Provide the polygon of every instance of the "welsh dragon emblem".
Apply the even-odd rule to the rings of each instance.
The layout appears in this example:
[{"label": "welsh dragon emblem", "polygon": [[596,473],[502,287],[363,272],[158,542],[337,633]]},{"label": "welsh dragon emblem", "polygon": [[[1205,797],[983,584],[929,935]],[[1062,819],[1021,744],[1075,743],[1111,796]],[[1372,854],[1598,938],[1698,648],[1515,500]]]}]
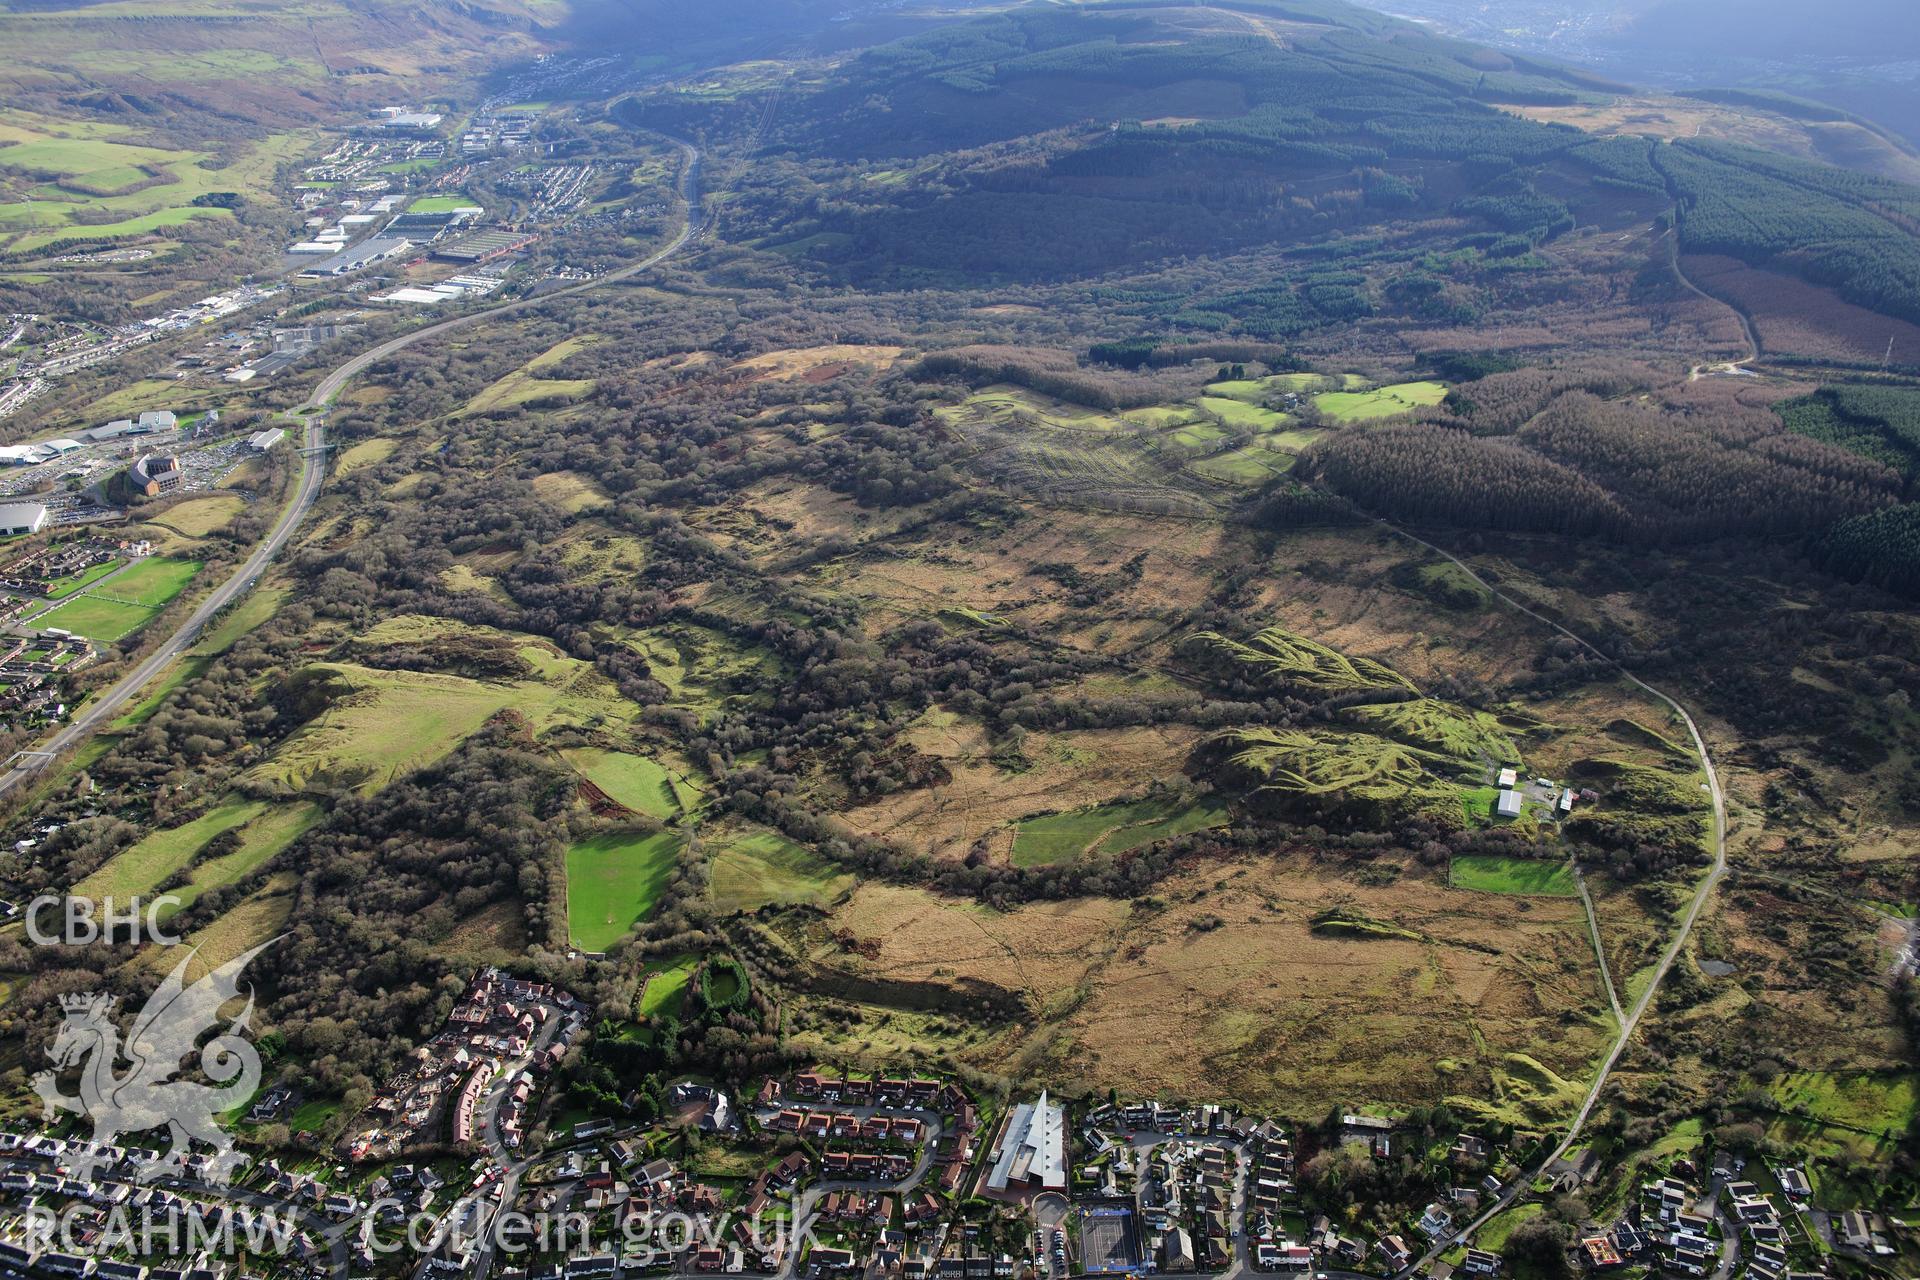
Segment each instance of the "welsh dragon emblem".
[{"label": "welsh dragon emblem", "polygon": [[[171,1134],[171,1150],[139,1167],[140,1180],[181,1172],[195,1140],[215,1149],[202,1178],[223,1186],[249,1161],[215,1119],[250,1098],[261,1082],[260,1056],[244,1035],[254,1004],[250,987],[243,1007],[218,1034],[201,1046],[200,1037],[221,1022],[220,1008],[240,996],[239,974],[270,941],[237,957],[189,985],[184,978],[196,951],[182,959],[134,1018],[122,1044],[113,1017],[115,998],[96,993],[61,997],[65,1018],[48,1053],[55,1068],[37,1074],[33,1081],[48,1120],[60,1109],[91,1119],[95,1144],[112,1144],[120,1135],[164,1128]],[[200,1073],[214,1084],[174,1078],[198,1048]],[[79,1069],[79,1095],[63,1094],[56,1081],[57,1073]],[[78,1162],[73,1176],[90,1179],[99,1160],[91,1158]]]}]

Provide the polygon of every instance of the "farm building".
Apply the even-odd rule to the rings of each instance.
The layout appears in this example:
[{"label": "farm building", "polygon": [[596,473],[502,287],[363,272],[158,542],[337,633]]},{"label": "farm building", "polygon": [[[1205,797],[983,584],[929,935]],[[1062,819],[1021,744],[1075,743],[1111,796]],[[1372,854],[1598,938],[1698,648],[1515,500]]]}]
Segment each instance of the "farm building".
[{"label": "farm building", "polygon": [[999,1144],[994,1152],[987,1185],[991,1190],[1006,1191],[1011,1187],[1041,1188],[1061,1191],[1066,1185],[1064,1129],[1065,1123],[1063,1108],[1050,1102],[1043,1090],[1036,1102],[1016,1107],[1001,1135]]},{"label": "farm building", "polygon": [[45,505],[36,503],[0,503],[0,535],[13,536],[35,533],[44,527],[48,519],[48,510]]},{"label": "farm building", "polygon": [[1516,818],[1521,815],[1523,806],[1522,797],[1518,791],[1508,787],[1501,791],[1497,801],[1495,812],[1499,818]]},{"label": "farm building", "polygon": [[1512,768],[1501,769],[1498,775],[1497,784],[1502,789],[1510,790],[1516,786],[1518,779],[1517,769]]}]

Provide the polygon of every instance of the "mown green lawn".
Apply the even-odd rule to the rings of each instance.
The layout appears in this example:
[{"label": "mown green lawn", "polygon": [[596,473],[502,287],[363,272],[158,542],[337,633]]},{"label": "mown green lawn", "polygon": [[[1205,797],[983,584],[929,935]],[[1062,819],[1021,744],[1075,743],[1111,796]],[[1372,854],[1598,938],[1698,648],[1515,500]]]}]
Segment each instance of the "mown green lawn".
[{"label": "mown green lawn", "polygon": [[575,844],[566,856],[569,931],[575,946],[590,952],[602,951],[625,935],[634,923],[651,913],[671,876],[683,840],[676,832],[660,832],[649,835],[614,833]]},{"label": "mown green lawn", "polygon": [[69,596],[120,568],[121,561],[114,559],[94,566],[74,576],[57,580],[49,585],[45,594],[52,599],[59,599]]},{"label": "mown green lawn", "polygon": [[156,615],[156,610],[144,606],[82,595],[71,600],[36,620],[36,625],[43,629],[56,627],[101,643],[116,641],[142,626]]},{"label": "mown green lawn", "polygon": [[111,582],[101,587],[97,594],[102,597],[157,609],[165,606],[181,593],[202,567],[199,561],[157,556],[138,561]]}]

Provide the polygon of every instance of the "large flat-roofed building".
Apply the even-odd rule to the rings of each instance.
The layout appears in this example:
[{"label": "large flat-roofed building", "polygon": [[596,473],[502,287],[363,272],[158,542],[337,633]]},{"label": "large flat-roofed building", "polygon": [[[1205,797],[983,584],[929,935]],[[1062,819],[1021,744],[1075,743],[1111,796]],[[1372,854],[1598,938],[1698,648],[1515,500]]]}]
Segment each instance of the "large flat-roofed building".
[{"label": "large flat-roofed building", "polygon": [[521,249],[535,242],[539,238],[536,234],[500,229],[470,232],[435,248],[430,255],[435,259],[469,264],[486,261]]},{"label": "large flat-roofed building", "polygon": [[1011,1115],[993,1155],[987,1186],[996,1191],[1027,1189],[1064,1190],[1067,1182],[1065,1159],[1065,1118],[1063,1108],[1050,1102],[1043,1090],[1036,1102],[1020,1104]]},{"label": "large flat-roofed building", "polygon": [[18,536],[39,532],[46,524],[49,517],[48,509],[44,504],[34,503],[0,503],[0,536]]},{"label": "large flat-roofed building", "polygon": [[250,434],[247,440],[248,447],[256,452],[267,452],[285,438],[286,432],[280,428],[270,428]]},{"label": "large flat-roofed building", "polygon": [[339,276],[357,271],[405,252],[412,247],[413,242],[405,237],[383,236],[374,237],[304,269],[300,275],[311,277]]}]

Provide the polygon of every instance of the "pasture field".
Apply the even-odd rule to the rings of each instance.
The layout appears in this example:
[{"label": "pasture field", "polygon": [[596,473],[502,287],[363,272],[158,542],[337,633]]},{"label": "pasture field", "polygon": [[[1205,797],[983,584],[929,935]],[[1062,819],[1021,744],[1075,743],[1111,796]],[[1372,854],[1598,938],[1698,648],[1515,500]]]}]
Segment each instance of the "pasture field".
[{"label": "pasture field", "polygon": [[369,794],[400,776],[437,761],[513,701],[512,691],[452,676],[418,672],[394,672],[345,664],[330,664],[324,669],[336,678],[342,690],[331,706],[292,734],[268,760],[254,767],[252,777],[294,788],[348,786]]},{"label": "pasture field", "polygon": [[182,908],[191,904],[204,892],[239,882],[251,874],[309,830],[323,816],[320,807],[310,801],[292,805],[275,807],[249,821],[241,831],[241,844],[232,852],[198,863],[189,873],[189,883],[174,891],[182,898]]},{"label": "pasture field", "polygon": [[1897,1140],[1920,1108],[1920,1072],[1873,1072],[1839,1073],[1799,1071],[1781,1075],[1768,1086],[1768,1093],[1783,1111],[1867,1136],[1877,1135]]},{"label": "pasture field", "polygon": [[1229,815],[1226,805],[1217,799],[1209,798],[1191,806],[1148,820],[1115,829],[1102,838],[1096,847],[1099,853],[1122,854],[1164,839],[1169,839],[1193,832],[1226,825]]},{"label": "pasture field", "polygon": [[94,871],[76,886],[75,893],[97,898],[106,895],[120,900],[150,892],[190,861],[196,853],[217,836],[250,823],[269,810],[268,802],[230,797],[193,820],[165,830],[151,832]]},{"label": "pasture field", "polygon": [[608,506],[611,502],[597,484],[588,477],[572,470],[540,474],[531,482],[535,493],[544,501],[570,514],[575,514],[589,509]]},{"label": "pasture field", "polygon": [[169,508],[151,523],[161,524],[191,538],[203,538],[225,527],[245,508],[246,502],[239,495],[222,494],[208,497],[192,499]]},{"label": "pasture field", "polygon": [[699,956],[688,954],[669,959],[650,962],[640,973],[642,988],[636,1000],[635,1015],[644,1018],[679,1012],[681,998],[699,962]]},{"label": "pasture field", "polygon": [[1158,430],[1162,430],[1196,421],[1200,415],[1196,408],[1184,405],[1156,405],[1123,410],[1119,416],[1128,422]]},{"label": "pasture field", "polygon": [[397,777],[440,759],[499,711],[515,710],[536,735],[560,725],[589,729],[625,724],[637,710],[590,664],[558,654],[525,636],[441,620],[401,617],[377,625],[363,636],[363,643],[431,643],[433,636],[458,634],[519,644],[514,651],[535,669],[528,677],[484,680],[434,672],[388,670],[347,662],[329,662],[309,669],[330,673],[334,696],[329,707],[289,736],[250,776],[298,790],[307,786],[350,786],[368,794]]},{"label": "pasture field", "polygon": [[343,476],[361,468],[378,464],[392,455],[399,442],[390,438],[376,437],[357,442],[337,455],[335,462],[335,475]]},{"label": "pasture field", "polygon": [[565,361],[568,357],[598,340],[598,335],[583,334],[565,339],[501,378],[474,396],[455,416],[480,414],[536,402],[555,405],[569,403],[591,393],[597,384],[591,379],[549,379],[540,375]]},{"label": "pasture field", "polygon": [[596,748],[579,748],[562,752],[564,758],[585,778],[616,802],[631,810],[664,820],[680,816],[699,803],[701,790],[683,775],[669,770],[651,756]]},{"label": "pasture field", "polygon": [[1466,890],[1498,894],[1570,898],[1578,895],[1571,869],[1565,863],[1491,855],[1455,855],[1451,861],[1449,881],[1454,887]]},{"label": "pasture field", "polygon": [[683,838],[672,831],[643,835],[617,832],[573,844],[566,856],[567,899],[569,931],[574,945],[587,952],[602,951],[626,935],[631,926],[652,911],[673,872]]},{"label": "pasture field", "polygon": [[1219,425],[1209,421],[1197,421],[1180,425],[1166,433],[1162,438],[1179,445],[1183,448],[1198,452],[1213,448],[1228,437],[1228,432]]},{"label": "pasture field", "polygon": [[1368,391],[1340,391],[1320,393],[1314,397],[1315,406],[1329,419],[1340,423],[1368,422],[1409,413],[1417,408],[1438,405],[1447,393],[1446,385],[1436,381],[1417,381],[1379,387]]},{"label": "pasture field", "polygon": [[[709,870],[709,895],[716,908],[724,912],[750,912],[765,906],[809,905],[825,909],[852,887],[856,878],[776,832],[755,829],[721,838]],[[703,833],[703,841],[715,841],[715,837]]]},{"label": "pasture field", "polygon": [[1262,431],[1280,429],[1292,420],[1285,414],[1237,399],[1211,394],[1201,396],[1198,402],[1201,408],[1216,415],[1229,426]]},{"label": "pasture field", "polygon": [[1247,486],[1258,486],[1288,472],[1296,461],[1295,455],[1258,446],[1248,446],[1225,453],[1194,460],[1188,464],[1188,469],[1196,474],[1228,484]]},{"label": "pasture field", "polygon": [[1012,862],[1021,867],[1069,861],[1096,847],[1102,853],[1121,853],[1160,840],[1225,822],[1226,808],[1217,802],[1181,807],[1158,799],[1103,805],[1094,808],[1031,818],[1019,823],[1012,846]]},{"label": "pasture field", "polygon": [[243,147],[236,156],[215,158],[212,152],[167,149],[128,141],[137,131],[116,123],[54,119],[24,111],[0,109],[0,144],[0,173],[32,182],[31,199],[0,203],[0,252],[23,254],[59,240],[115,238],[138,235],[198,218],[232,218],[229,209],[195,204],[196,199],[218,192],[234,192],[253,200],[271,200],[276,166],[306,145],[304,133],[273,134]]}]

